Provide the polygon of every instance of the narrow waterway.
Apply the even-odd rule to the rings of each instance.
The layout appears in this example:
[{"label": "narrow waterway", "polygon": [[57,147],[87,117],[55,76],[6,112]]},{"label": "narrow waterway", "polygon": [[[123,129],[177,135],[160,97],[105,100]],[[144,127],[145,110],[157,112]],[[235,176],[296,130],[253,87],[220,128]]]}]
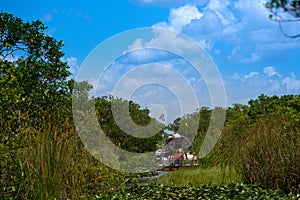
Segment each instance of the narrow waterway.
[{"label": "narrow waterway", "polygon": [[145,176],[141,177],[135,179],[134,182],[127,183],[125,184],[126,188],[129,188],[134,187],[138,185],[138,186],[142,186],[149,185],[159,178],[167,174],[173,172],[171,171],[155,171],[155,175],[154,175],[151,173],[149,173],[149,176]]}]

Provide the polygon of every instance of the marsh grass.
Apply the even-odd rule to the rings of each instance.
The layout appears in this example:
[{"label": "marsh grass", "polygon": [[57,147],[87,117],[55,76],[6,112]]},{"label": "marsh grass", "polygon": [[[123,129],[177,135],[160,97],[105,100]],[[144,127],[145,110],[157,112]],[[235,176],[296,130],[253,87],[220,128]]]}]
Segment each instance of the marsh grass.
[{"label": "marsh grass", "polygon": [[176,171],[170,173],[161,177],[161,178],[156,181],[156,183],[161,184],[172,186],[176,186],[180,187],[185,186],[192,186],[204,184],[215,184],[238,183],[242,181],[241,176],[237,171],[232,168],[227,167],[229,168],[224,169],[220,167],[213,167],[205,168],[198,167],[194,168],[182,168]]},{"label": "marsh grass", "polygon": [[[38,129],[30,128],[26,129],[22,134],[24,144],[24,148],[22,152],[20,152],[19,161],[21,167],[22,173],[25,177],[24,186],[23,198],[50,199],[54,199],[60,197],[74,198],[79,196],[85,190],[86,178],[86,172],[82,166],[83,162],[79,159],[86,158],[86,152],[78,146],[78,140],[75,136],[74,128],[67,120],[63,123],[53,125],[50,119]],[[82,188],[77,188],[80,184]]]},{"label": "marsh grass", "polygon": [[22,182],[18,189],[18,193],[15,197],[19,199],[86,199],[89,195],[110,189],[118,189],[123,177],[117,172],[105,166],[91,156],[87,150],[85,149],[75,131],[74,125],[67,120],[63,122],[56,122],[49,119],[38,128],[28,128],[22,132],[22,143],[23,148],[18,151],[18,161],[22,177]]},{"label": "marsh grass", "polygon": [[[247,139],[245,144],[241,150],[242,152],[242,165],[240,169],[243,175],[243,180],[248,183],[257,185],[261,187],[277,190],[280,190],[286,193],[300,193],[300,136],[297,124],[293,124],[294,119],[290,119],[286,116],[274,115],[260,120],[257,126],[252,129],[252,133]],[[295,122],[298,123],[297,119]]]}]

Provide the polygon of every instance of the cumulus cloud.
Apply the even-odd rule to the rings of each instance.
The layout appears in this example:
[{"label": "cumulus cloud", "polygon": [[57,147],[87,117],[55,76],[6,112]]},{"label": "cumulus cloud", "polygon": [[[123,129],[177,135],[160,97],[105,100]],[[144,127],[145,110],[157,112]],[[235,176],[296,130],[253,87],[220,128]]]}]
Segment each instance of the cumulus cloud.
[{"label": "cumulus cloud", "polygon": [[228,107],[235,103],[239,102],[240,103],[246,103],[251,98],[257,98],[260,94],[273,95],[279,95],[290,94],[291,92],[295,93],[299,93],[300,89],[300,80],[296,78],[295,74],[292,73],[288,76],[284,77],[276,70],[274,66],[267,66],[262,69],[263,73],[255,72],[250,72],[246,74],[236,73],[230,76],[224,78],[225,85],[228,97]]},{"label": "cumulus cloud", "polygon": [[206,6],[201,9],[203,16],[200,18],[192,21],[183,28],[183,32],[187,34],[192,36],[193,38],[197,38],[198,40],[207,39],[215,41],[218,40],[223,40],[228,41],[229,39],[234,37],[236,32],[238,32],[240,28],[237,19],[229,8],[231,5],[231,1],[222,1],[216,0],[214,1],[210,1]]},{"label": "cumulus cloud", "polygon": [[175,52],[180,55],[185,54],[191,54],[195,53],[199,51],[199,47],[196,41],[192,42],[191,43],[191,39],[183,35],[176,31],[172,31],[155,27],[156,28],[152,28],[153,36],[151,39],[147,41],[143,41],[143,39],[139,38],[136,39],[133,43],[134,44],[129,45],[127,51],[131,51],[137,49],[153,48],[157,49],[161,49],[162,51],[166,51]]},{"label": "cumulus cloud", "polygon": [[226,0],[213,0],[215,1],[210,1],[206,9],[214,11],[221,20],[223,25],[229,25],[236,21],[236,19],[234,15],[229,9],[228,7],[230,6],[231,2],[232,1]]},{"label": "cumulus cloud", "polygon": [[162,22],[154,25],[154,27],[156,27],[169,28],[177,31],[181,31],[184,26],[190,23],[191,23],[192,20],[201,18],[203,14],[199,12],[198,8],[196,6],[186,5],[179,8],[173,9],[170,10],[170,12],[168,22]]},{"label": "cumulus cloud", "polygon": [[174,60],[178,61],[178,59],[187,55],[192,55],[196,53],[201,55],[201,51],[196,41],[192,42],[191,43],[191,39],[183,35],[176,31],[171,31],[166,29],[156,28],[151,29],[153,33],[153,37],[144,41],[144,39],[138,38],[130,45],[129,45],[127,50],[123,52],[121,59],[117,62],[129,65],[139,65],[143,64],[148,63],[162,62],[171,64]]},{"label": "cumulus cloud", "polygon": [[300,91],[300,80],[296,78],[295,74],[292,73],[291,75],[286,77],[281,80],[282,84],[286,86],[286,89],[290,92],[294,92],[299,93]]},{"label": "cumulus cloud", "polygon": [[[246,64],[250,64],[288,59],[284,52],[289,49],[300,48],[300,39],[294,40],[289,40],[283,36],[278,27],[278,24],[268,19],[269,11],[264,7],[265,0],[259,0],[255,1],[249,0],[239,0],[235,1],[223,0],[216,0],[207,2],[203,6],[192,5],[184,5],[175,9],[171,9],[169,15],[169,20],[166,22],[161,22],[154,25],[155,26],[170,28],[186,34],[197,40],[203,47],[211,53],[213,57],[222,54],[224,59],[228,59],[227,62]],[[297,26],[289,26],[299,30]],[[225,43],[228,48],[223,48]]]},{"label": "cumulus cloud", "polygon": [[191,34],[192,33],[195,38],[198,38],[202,35],[212,34],[215,35],[215,34],[220,32],[224,27],[220,18],[217,14],[217,13],[211,10],[206,10],[203,15],[203,17],[202,17],[197,20],[193,20],[193,22],[189,24],[186,24],[186,26],[184,30],[184,32]]}]

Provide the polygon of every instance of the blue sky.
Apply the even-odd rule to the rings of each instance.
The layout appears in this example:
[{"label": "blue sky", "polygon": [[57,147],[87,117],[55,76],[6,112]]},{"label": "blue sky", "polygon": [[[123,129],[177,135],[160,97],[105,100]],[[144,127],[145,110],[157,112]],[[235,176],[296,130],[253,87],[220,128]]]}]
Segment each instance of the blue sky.
[{"label": "blue sky", "polygon": [[[62,49],[65,53],[64,60],[69,62],[72,72],[76,73],[90,52],[100,43],[114,35],[127,30],[143,27],[158,27],[171,29],[187,35],[193,39],[211,56],[217,67],[223,80],[226,93],[226,105],[230,106],[234,103],[246,103],[251,98],[255,98],[262,93],[269,95],[300,94],[300,39],[290,39],[283,36],[277,24],[267,18],[269,14],[263,5],[264,1],[258,0],[237,0],[233,1],[221,0],[133,0],[73,1],[65,0],[43,1],[0,0],[0,10],[8,12],[29,21],[39,19],[45,23],[48,28],[47,33],[59,40],[64,40],[66,46]],[[111,92],[108,86],[116,83],[118,78],[138,65],[149,63],[158,63],[175,68],[182,73],[195,90],[200,100],[199,106],[210,106],[209,94],[202,77],[191,71],[186,71],[188,64],[181,64],[182,60],[167,53],[154,54],[150,51],[144,50],[137,52],[129,53],[120,57],[107,71],[106,77],[107,83],[100,84],[98,88],[99,95]],[[176,95],[166,88],[154,86],[145,86],[138,90],[132,98],[143,106],[154,109],[152,115],[157,118],[163,112],[167,117],[167,121],[171,121],[176,117],[186,112],[179,109],[176,113],[173,108],[178,108],[178,105],[172,107],[170,102],[176,102]],[[300,23],[284,25],[285,30],[289,33],[300,33]],[[143,77],[163,75],[162,71],[158,71],[156,75],[155,70]],[[131,78],[132,83],[138,83],[138,78]],[[138,38],[132,45],[138,45]],[[185,48],[184,44],[180,47]]]}]

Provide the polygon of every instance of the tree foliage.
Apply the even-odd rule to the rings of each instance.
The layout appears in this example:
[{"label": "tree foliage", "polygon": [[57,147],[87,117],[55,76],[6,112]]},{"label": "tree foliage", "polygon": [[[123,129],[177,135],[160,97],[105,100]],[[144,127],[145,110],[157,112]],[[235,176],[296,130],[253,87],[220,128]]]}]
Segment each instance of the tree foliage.
[{"label": "tree foliage", "polygon": [[10,14],[1,12],[0,15],[0,105],[1,114],[0,119],[0,130],[6,132],[16,133],[20,131],[20,127],[28,126],[31,123],[39,124],[40,114],[45,111],[52,112],[61,108],[70,100],[71,84],[68,80],[70,74],[68,65],[61,60],[64,53],[60,50],[64,42],[58,41],[45,33],[46,28],[41,21],[25,22],[21,19]]},{"label": "tree foliage", "polygon": [[[126,108],[125,104],[129,103],[129,112],[132,119],[134,123],[138,126],[144,127],[150,123],[149,110],[147,109],[141,109],[140,106],[132,101],[123,100],[105,96],[106,97],[99,97],[95,99],[95,105],[97,113],[99,118],[98,120],[101,127],[104,132],[116,146],[131,152],[141,153],[155,151],[157,148],[157,144],[160,144],[162,141],[163,129],[161,128],[159,132],[152,136],[148,138],[141,138],[135,137],[126,132],[120,128],[116,122],[112,112],[112,103],[118,103],[120,104],[119,108]],[[153,129],[156,130],[160,126],[158,121]],[[136,130],[133,128],[129,127],[133,132]],[[142,135],[147,135],[147,132],[145,133],[139,133]],[[121,110],[117,112],[122,112]]]}]

